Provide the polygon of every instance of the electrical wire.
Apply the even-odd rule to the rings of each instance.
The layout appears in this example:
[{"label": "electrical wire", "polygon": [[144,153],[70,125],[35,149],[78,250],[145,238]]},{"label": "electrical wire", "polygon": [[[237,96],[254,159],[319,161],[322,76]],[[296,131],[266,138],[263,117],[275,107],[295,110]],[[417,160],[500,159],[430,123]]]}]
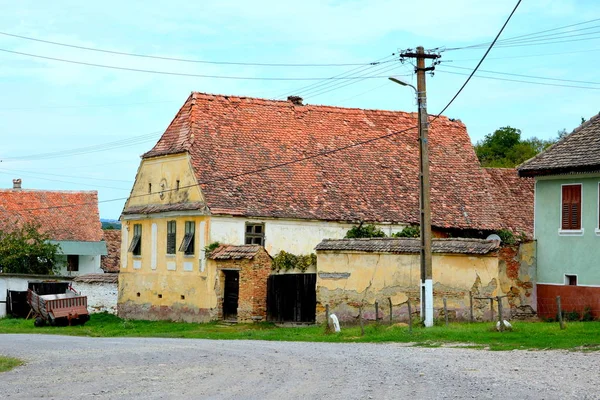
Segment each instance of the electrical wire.
[{"label": "electrical wire", "polygon": [[17,38],[25,40],[37,42],[59,46],[109,54],[142,58],[191,63],[195,63],[219,65],[256,66],[267,67],[332,67],[355,66],[360,66],[373,65],[373,63],[323,63],[325,64],[313,63],[298,64],[292,63],[264,63],[242,62],[218,61],[200,60],[149,55],[145,54],[123,52],[89,47],[41,39],[4,32],[0,32],[0,35]]},{"label": "electrical wire", "polygon": [[0,162],[5,162],[31,160],[37,160],[53,158],[58,158],[68,156],[87,154],[95,152],[106,151],[138,144],[151,140],[153,140],[163,132],[161,131],[156,131],[151,133],[133,137],[126,139],[110,142],[77,148],[66,150],[62,150],[53,152],[43,153],[21,156],[6,157],[0,160]]},{"label": "electrical wire", "polygon": [[[517,36],[509,37],[498,42],[498,43],[502,43],[506,41],[509,41],[522,38],[529,37],[545,33],[559,30],[571,27],[578,26],[594,22],[600,21],[600,18],[597,18],[573,24],[567,25],[545,30],[530,33]],[[487,46],[491,43],[489,42],[482,43],[466,46],[461,47],[445,48],[445,51],[451,51],[476,48]],[[589,28],[584,28],[580,30],[588,29]]]},{"label": "electrical wire", "polygon": [[[547,80],[563,82],[580,83],[585,84],[600,85],[600,82],[588,81],[573,80],[565,79],[553,78],[536,76],[532,75],[528,75],[512,73],[503,72],[487,70],[481,70],[480,68],[479,72],[483,72],[487,73],[503,75],[520,77],[538,79],[543,80]],[[470,70],[470,68],[450,65],[447,65],[444,67],[467,70]]]},{"label": "electrical wire", "polygon": [[[600,90],[600,87],[592,87],[571,85],[557,84],[546,83],[542,82],[538,82],[523,80],[504,78],[486,76],[476,75],[474,76],[478,78],[495,80],[513,82],[524,83],[545,86],[575,88],[593,90]],[[470,74],[451,71],[441,70],[443,69],[438,69],[439,72],[447,73],[450,74],[466,76]]]},{"label": "electrical wire", "polygon": [[0,108],[0,111],[11,111],[28,110],[51,109],[68,109],[77,108],[114,107],[134,106],[139,105],[160,104],[180,102],[176,100],[171,101],[165,101],[143,102],[124,103],[118,104],[119,103],[111,104],[102,104],[80,105],[47,106],[21,107]]},{"label": "electrical wire", "polygon": [[454,101],[460,94],[475,74],[489,53],[509,22],[514,14],[518,8],[522,0],[518,0],[515,6],[503,25],[476,66],[473,70],[468,76],[466,80],[457,92],[442,110],[435,116],[434,120],[436,119],[447,110]]},{"label": "electrical wire", "polygon": [[[61,58],[44,56],[28,53],[15,51],[4,49],[0,49],[1,52],[55,61],[79,65],[82,65],[117,70],[164,75],[202,78],[219,79],[244,80],[273,81],[320,81],[329,79],[344,80],[348,80],[359,79],[354,77],[341,77],[335,78],[313,77],[261,77],[239,76],[209,75],[173,72],[165,71],[143,69],[100,64],[66,59]],[[385,76],[369,76],[364,79],[381,78]]]},{"label": "electrical wire", "polygon": [[[545,56],[549,56],[571,54],[582,53],[595,52],[600,51],[600,47],[595,49],[592,49],[562,52],[550,53],[533,54],[514,56],[488,57],[487,60],[499,60],[519,58],[535,58]],[[460,59],[444,60],[445,63],[452,62],[475,61],[480,59],[478,58],[464,59],[458,58]]]},{"label": "electrical wire", "polygon": [[363,66],[351,69],[342,73],[324,79],[320,82],[313,83],[305,86],[287,91],[275,97],[278,99],[285,99],[289,95],[296,95],[304,91],[315,88],[320,87],[331,84],[331,81],[341,77],[353,76],[361,72],[365,72],[372,69],[378,65],[392,61],[392,58],[396,55],[393,52],[392,54],[373,61],[370,66]]},{"label": "electrical wire", "polygon": [[0,170],[8,172],[23,173],[33,173],[37,175],[45,175],[57,177],[62,177],[74,179],[91,180],[103,181],[118,182],[132,183],[132,180],[115,179],[101,178],[85,176],[75,176],[69,175],[55,174],[44,172],[20,170],[1,168]]},{"label": "electrical wire", "polygon": [[[47,178],[40,177],[32,174],[19,174],[33,179],[48,181],[58,182],[82,186],[101,188],[113,189],[117,190],[130,191],[130,188],[124,188],[91,184],[61,180],[57,179]],[[0,170],[0,174],[14,176],[14,174],[9,172],[3,172],[3,170]],[[28,211],[27,209],[23,211]]]}]

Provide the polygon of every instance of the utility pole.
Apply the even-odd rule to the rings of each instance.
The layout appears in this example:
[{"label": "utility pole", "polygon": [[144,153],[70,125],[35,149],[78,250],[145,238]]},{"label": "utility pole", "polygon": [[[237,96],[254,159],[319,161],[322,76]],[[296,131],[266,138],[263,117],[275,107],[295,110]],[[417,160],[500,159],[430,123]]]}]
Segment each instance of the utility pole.
[{"label": "utility pole", "polygon": [[441,55],[426,53],[421,46],[416,48],[416,52],[407,51],[400,54],[400,58],[416,58],[417,90],[419,139],[420,180],[420,254],[421,291],[420,295],[421,303],[421,318],[427,328],[433,326],[433,296],[432,273],[432,244],[431,221],[430,190],[428,136],[428,121],[426,87],[426,72],[434,70],[434,66],[425,67],[425,59],[435,60]]}]

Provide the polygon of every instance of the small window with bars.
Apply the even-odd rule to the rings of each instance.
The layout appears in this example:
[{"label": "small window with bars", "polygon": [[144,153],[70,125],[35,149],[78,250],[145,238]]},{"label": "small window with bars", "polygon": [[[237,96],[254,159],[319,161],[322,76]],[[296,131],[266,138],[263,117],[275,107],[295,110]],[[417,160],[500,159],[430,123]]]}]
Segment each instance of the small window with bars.
[{"label": "small window with bars", "polygon": [[195,230],[195,226],[193,221],[185,221],[185,234],[181,244],[179,250],[183,252],[187,255],[194,255],[194,244]]},{"label": "small window with bars", "polygon": [[176,221],[168,221],[167,224],[167,244],[166,253],[169,254],[175,254],[176,250]]},{"label": "small window with bars", "polygon": [[581,230],[581,198],[582,186],[579,184],[575,184],[571,185],[562,185],[561,226],[562,230]]},{"label": "small window with bars", "polygon": [[264,223],[246,223],[245,240],[245,244],[256,244],[264,247],[265,240],[264,229]]},{"label": "small window with bars", "polygon": [[128,250],[130,253],[131,251],[134,256],[138,256],[141,255],[141,245],[142,229],[142,225],[140,224],[134,224],[133,229],[134,227],[134,234],[130,245]]}]

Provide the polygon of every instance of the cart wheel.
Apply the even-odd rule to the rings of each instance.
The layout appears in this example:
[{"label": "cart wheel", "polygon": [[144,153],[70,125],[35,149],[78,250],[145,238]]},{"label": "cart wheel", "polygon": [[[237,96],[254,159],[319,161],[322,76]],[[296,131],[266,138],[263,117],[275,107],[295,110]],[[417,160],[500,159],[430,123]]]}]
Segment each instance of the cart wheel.
[{"label": "cart wheel", "polygon": [[35,321],[34,322],[34,326],[37,327],[43,327],[46,323],[46,321],[41,317],[36,317]]}]

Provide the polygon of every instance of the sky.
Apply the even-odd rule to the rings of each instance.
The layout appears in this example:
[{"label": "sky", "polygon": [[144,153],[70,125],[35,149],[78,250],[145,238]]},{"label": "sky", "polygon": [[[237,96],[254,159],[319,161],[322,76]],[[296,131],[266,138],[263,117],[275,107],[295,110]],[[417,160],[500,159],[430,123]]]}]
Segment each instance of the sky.
[{"label": "sky", "polygon": [[[157,1],[49,2],[0,0],[0,167],[0,188],[12,187],[12,178],[22,178],[24,189],[71,190],[98,190],[100,217],[118,219],[135,177],[141,154],[151,149],[191,91],[277,99],[300,94],[305,103],[371,109],[417,111],[413,92],[386,79],[391,75],[416,85],[413,65],[399,61],[398,52],[418,46],[440,50],[442,56],[433,76],[427,76],[428,113],[437,115],[455,94],[488,47],[478,45],[491,43],[515,5],[517,0],[465,0],[273,1]],[[521,129],[522,137],[555,138],[559,130],[571,130],[600,111],[598,65],[600,58],[600,9],[594,0],[524,0],[478,72],[444,114],[464,122],[474,143],[503,125]],[[128,56],[116,52],[186,60],[235,63],[218,64]],[[114,52],[109,53],[56,45],[40,40]],[[350,80],[327,79],[338,76],[355,78]],[[287,66],[245,65],[250,64],[283,64]],[[222,79],[214,76],[254,79]],[[98,67],[91,64],[129,69]]]}]

